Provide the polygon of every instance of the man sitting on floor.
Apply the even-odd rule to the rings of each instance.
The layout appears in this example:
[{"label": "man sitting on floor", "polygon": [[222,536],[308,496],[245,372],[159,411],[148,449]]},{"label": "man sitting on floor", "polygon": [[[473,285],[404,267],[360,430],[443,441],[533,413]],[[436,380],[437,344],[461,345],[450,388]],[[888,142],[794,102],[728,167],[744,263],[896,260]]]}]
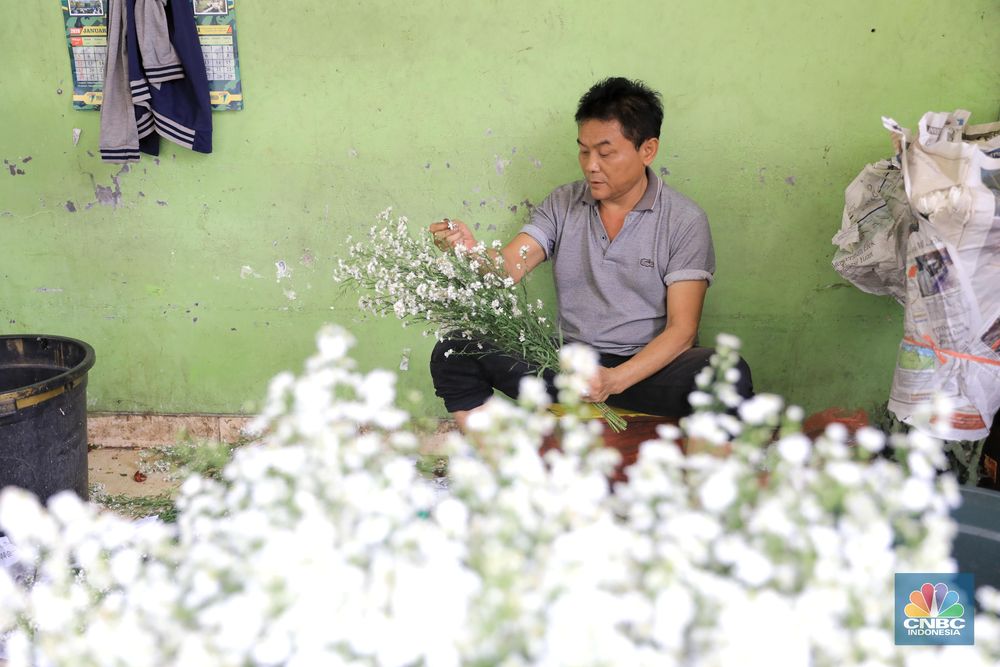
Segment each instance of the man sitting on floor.
[{"label": "man sitting on floor", "polygon": [[[545,260],[552,260],[561,330],[565,342],[585,343],[599,352],[600,366],[590,384],[585,400],[655,415],[678,417],[691,413],[688,396],[695,389],[694,377],[708,362],[714,349],[695,346],[705,296],[715,270],[715,257],[707,216],[696,203],[668,186],[649,168],[657,155],[663,112],[658,94],[640,82],[611,77],[594,85],[581,99],[576,112],[578,156],[584,179],[557,188],[532,213],[531,221],[500,251],[508,274],[517,282]],[[469,412],[482,405],[496,389],[516,398],[521,377],[538,370],[504,354],[450,354],[467,349],[468,340],[448,340],[438,343],[429,362],[436,392],[463,430]],[[459,244],[470,247],[477,243],[467,225],[457,220],[444,220],[429,226],[438,247],[445,250]],[[749,366],[741,359],[736,389],[744,398],[753,394]]]}]

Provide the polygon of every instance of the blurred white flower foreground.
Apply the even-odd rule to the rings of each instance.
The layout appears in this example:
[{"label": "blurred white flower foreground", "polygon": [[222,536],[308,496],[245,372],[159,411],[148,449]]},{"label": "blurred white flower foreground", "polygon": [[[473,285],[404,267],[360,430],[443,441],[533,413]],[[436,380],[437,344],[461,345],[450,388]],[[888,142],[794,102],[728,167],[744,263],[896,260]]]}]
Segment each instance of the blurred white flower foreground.
[{"label": "blurred white flower foreground", "polygon": [[[27,493],[7,489],[0,499],[0,526],[37,570],[33,586],[14,580],[0,568],[0,632],[6,632],[10,666],[163,665],[203,666],[608,665],[996,665],[1000,657],[999,594],[983,589],[979,600],[993,612],[976,615],[976,647],[895,647],[892,634],[893,572],[952,571],[950,507],[959,499],[953,477],[935,474],[944,461],[939,442],[920,435],[892,441],[901,464],[875,454],[883,448],[882,434],[868,429],[851,448],[842,429],[832,428],[814,444],[797,431],[802,412],[766,395],[740,406],[740,419],[713,411],[730,402],[735,340],[723,339],[713,369],[700,376],[699,412],[682,423],[684,436],[706,448],[731,441],[729,456],[680,453],[677,428],[661,428],[660,439],[645,444],[627,482],[610,494],[605,477],[618,455],[600,446],[595,424],[570,414],[557,420],[544,410],[548,398],[536,380],[527,378],[521,406],[495,399],[473,423],[482,455],[457,434],[449,438],[449,491],[441,495],[415,470],[417,438],[404,430],[408,415],[394,407],[394,376],[387,372],[358,373],[347,353],[353,341],[346,331],[330,327],[319,334],[319,351],[298,380],[285,373],[273,379],[261,427],[264,443],[238,450],[221,483],[192,476],[181,488],[178,524],[132,523],[61,494],[45,510]],[[594,359],[578,349],[566,351],[561,402],[578,406],[579,374],[591,371]],[[560,427],[563,452],[537,453],[542,435]]]}]

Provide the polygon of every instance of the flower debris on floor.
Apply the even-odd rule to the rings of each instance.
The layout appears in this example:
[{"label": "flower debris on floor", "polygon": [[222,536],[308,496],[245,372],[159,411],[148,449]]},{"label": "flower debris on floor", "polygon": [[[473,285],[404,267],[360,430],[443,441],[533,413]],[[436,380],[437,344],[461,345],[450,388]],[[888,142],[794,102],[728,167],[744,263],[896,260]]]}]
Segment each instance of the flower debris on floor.
[{"label": "flower debris on floor", "polygon": [[[8,488],[0,496],[0,523],[36,574],[31,587],[0,571],[0,631],[5,632],[11,665],[447,665],[853,665],[996,664],[1000,657],[1000,592],[980,589],[975,646],[897,647],[893,640],[893,573],[948,571],[955,526],[948,513],[958,498],[958,485],[945,466],[940,441],[916,432],[887,439],[875,429],[859,429],[853,448],[836,424],[814,443],[799,432],[800,411],[767,394],[740,405],[737,417],[723,413],[707,381],[698,412],[644,445],[627,481],[610,490],[606,478],[618,454],[600,445],[598,424],[579,417],[574,389],[593,362],[563,365],[563,417],[546,412],[548,397],[536,378],[526,378],[520,405],[496,398],[470,424],[474,445],[456,432],[447,436],[448,489],[439,489],[418,471],[418,439],[406,429],[408,416],[394,405],[394,375],[384,371],[359,373],[349,355],[351,335],[336,328],[324,330],[301,378],[283,372],[272,381],[257,444],[240,447],[216,478],[192,475],[180,486],[176,524],[128,521],[63,493],[45,510],[27,493]],[[724,379],[737,354],[722,344],[713,362],[714,380]],[[537,455],[542,436],[557,429],[562,449]],[[686,436],[687,457],[675,443]]]},{"label": "flower debris on floor", "polygon": [[[217,478],[223,467],[231,460],[234,449],[251,441],[245,437],[232,444],[197,440],[182,432],[179,440],[175,445],[134,450],[115,448],[90,447],[88,454],[91,482],[89,486],[89,496],[91,501],[129,518],[137,519],[153,516],[165,521],[173,521],[176,516],[175,500],[180,483],[192,474]],[[115,475],[129,479],[124,485]]]},{"label": "flower debris on floor", "polygon": [[[91,446],[88,455],[92,460],[96,453],[112,453],[113,465],[105,465],[111,471],[99,469],[91,460],[91,479],[114,474],[130,479],[128,484],[110,484],[100,481],[92,481],[89,485],[89,501],[130,519],[143,519],[152,517],[169,522],[176,521],[176,501],[180,483],[190,475],[199,475],[219,479],[223,468],[228,464],[237,448],[253,443],[254,439],[244,436],[232,443],[222,443],[210,440],[194,439],[182,432],[178,443],[174,445],[133,450],[116,447],[107,449]],[[414,420],[413,430],[421,441],[421,455],[417,462],[418,469],[436,484],[446,486],[447,457],[435,453],[443,435],[458,428],[452,420]],[[146,486],[147,479],[160,482],[151,489]],[[118,454],[132,454],[121,460]]]}]

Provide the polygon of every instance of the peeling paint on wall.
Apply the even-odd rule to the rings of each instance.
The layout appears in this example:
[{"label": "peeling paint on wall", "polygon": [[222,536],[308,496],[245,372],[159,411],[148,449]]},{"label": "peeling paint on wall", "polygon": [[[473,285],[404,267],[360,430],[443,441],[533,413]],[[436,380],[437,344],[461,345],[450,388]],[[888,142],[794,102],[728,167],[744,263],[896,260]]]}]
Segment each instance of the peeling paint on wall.
[{"label": "peeling paint on wall", "polygon": [[108,205],[116,208],[120,199],[120,191],[114,191],[109,187],[108,187],[97,184],[95,186],[95,193],[97,198],[97,202],[103,205]]},{"label": "peeling paint on wall", "polygon": [[253,270],[251,266],[247,265],[241,266],[240,275],[241,279],[246,279],[252,277],[256,278],[260,278],[261,276]]},{"label": "peeling paint on wall", "polygon": [[131,171],[129,164],[124,164],[119,171],[111,176],[113,188],[97,183],[93,174],[89,174],[93,185],[96,197],[96,203],[117,208],[121,200],[122,194],[119,177],[123,174]]},{"label": "peeling paint on wall", "polygon": [[276,281],[279,282],[283,279],[290,278],[292,274],[292,270],[289,268],[284,260],[280,260],[275,262],[276,272]]},{"label": "peeling paint on wall", "polygon": [[[4,158],[4,164],[7,165],[9,172],[11,176],[25,175],[25,171],[16,165],[16,160],[12,162]],[[30,157],[27,159],[30,160]]]},{"label": "peeling paint on wall", "polygon": [[67,200],[66,204],[65,202],[65,207],[67,211],[71,213],[75,213],[77,210],[75,205],[74,202]]}]

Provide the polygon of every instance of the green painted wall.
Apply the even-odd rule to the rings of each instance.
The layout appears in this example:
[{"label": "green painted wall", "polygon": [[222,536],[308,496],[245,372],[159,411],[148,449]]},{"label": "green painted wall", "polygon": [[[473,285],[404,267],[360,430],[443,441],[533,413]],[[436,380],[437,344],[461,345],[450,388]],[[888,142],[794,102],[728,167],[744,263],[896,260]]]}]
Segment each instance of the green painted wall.
[{"label": "green painted wall", "polygon": [[[422,392],[418,411],[441,415],[425,370],[430,341],[392,321],[365,320],[329,277],[348,234],[359,234],[388,205],[420,227],[445,214],[479,225],[482,238],[507,238],[526,220],[525,201],[537,203],[555,186],[576,178],[574,107],[579,95],[599,77],[621,74],[642,78],[663,93],[667,115],[657,168],[669,169],[668,183],[702,203],[712,223],[720,268],[704,316],[703,339],[723,330],[742,336],[758,389],[779,392],[811,409],[834,404],[866,407],[887,394],[902,315],[895,303],[847,288],[830,267],[831,237],[840,226],[843,189],[864,165],[891,152],[878,118],[885,113],[914,128],[923,111],[969,108],[978,122],[995,121],[1000,103],[1000,4],[993,0],[945,3],[926,0],[573,2],[389,2],[241,2],[238,9],[246,110],[216,115],[215,154],[206,157],[168,146],[158,162],[148,158],[127,170],[99,162],[97,113],[71,111],[69,67],[58,0],[0,3],[1,106],[0,157],[8,163],[0,174],[0,332],[69,334],[94,344],[100,358],[91,375],[90,408],[105,411],[230,413],[254,410],[269,378],[283,368],[299,369],[322,322],[337,321],[356,331],[361,365],[398,368],[404,348],[412,348],[409,370],[400,374],[402,389]],[[550,295],[544,270],[532,283],[541,296]],[[277,281],[275,262],[288,265],[292,277]],[[83,130],[79,146],[71,142],[75,126]]]}]

